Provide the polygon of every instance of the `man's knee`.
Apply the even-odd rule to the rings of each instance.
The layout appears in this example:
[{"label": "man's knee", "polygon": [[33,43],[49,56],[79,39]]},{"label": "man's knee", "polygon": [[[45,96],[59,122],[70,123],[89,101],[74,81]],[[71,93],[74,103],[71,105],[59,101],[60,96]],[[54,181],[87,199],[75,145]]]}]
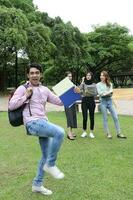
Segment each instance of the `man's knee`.
[{"label": "man's knee", "polygon": [[58,133],[58,137],[60,138],[64,138],[65,133],[64,129],[60,127]]},{"label": "man's knee", "polygon": [[118,121],[118,116],[116,116],[118,115],[114,116],[114,121]]}]

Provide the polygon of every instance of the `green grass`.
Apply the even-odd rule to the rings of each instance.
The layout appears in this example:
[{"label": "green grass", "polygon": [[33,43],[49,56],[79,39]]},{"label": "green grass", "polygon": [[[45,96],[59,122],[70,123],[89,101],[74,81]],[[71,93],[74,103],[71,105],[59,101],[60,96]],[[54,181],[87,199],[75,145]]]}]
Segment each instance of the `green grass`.
[{"label": "green grass", "polygon": [[[71,141],[65,138],[64,142],[58,157],[57,165],[62,169],[66,176],[64,180],[56,180],[46,174],[45,181],[45,186],[52,190],[54,192],[52,196],[48,197],[40,194],[31,193],[31,184],[32,180],[35,175],[38,161],[41,155],[40,149],[38,143],[37,137],[27,136],[23,126],[16,128],[11,127],[8,122],[6,111],[5,113],[0,113],[0,122],[1,126],[0,135],[0,200],[41,200],[45,199],[56,200],[133,200],[133,154],[133,145],[132,128],[133,118],[129,116],[120,116],[120,122],[123,134],[128,136],[128,140],[120,140],[116,138],[112,119],[109,118],[109,125],[113,135],[113,139],[110,140],[105,137],[102,126],[102,118],[101,114],[96,114],[96,118],[95,123],[96,123],[95,130],[96,139],[82,138],[80,136],[82,129],[82,117],[80,112],[78,115],[78,124],[79,128],[75,130],[77,137],[75,141]],[[49,120],[64,127],[66,130],[66,123],[65,114],[62,112],[52,112],[48,114]]]}]

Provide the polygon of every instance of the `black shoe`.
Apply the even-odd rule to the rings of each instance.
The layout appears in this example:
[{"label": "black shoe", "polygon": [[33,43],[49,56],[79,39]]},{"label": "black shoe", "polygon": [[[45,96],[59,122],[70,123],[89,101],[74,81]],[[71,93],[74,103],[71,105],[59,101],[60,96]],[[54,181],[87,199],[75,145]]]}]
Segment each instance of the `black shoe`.
[{"label": "black shoe", "polygon": [[127,137],[123,135],[119,134],[118,133],[117,138],[122,139],[127,139]]},{"label": "black shoe", "polygon": [[73,137],[76,137],[75,133],[74,135],[73,133]]},{"label": "black shoe", "polygon": [[75,140],[75,138],[71,135],[67,135],[67,138],[70,140]]}]

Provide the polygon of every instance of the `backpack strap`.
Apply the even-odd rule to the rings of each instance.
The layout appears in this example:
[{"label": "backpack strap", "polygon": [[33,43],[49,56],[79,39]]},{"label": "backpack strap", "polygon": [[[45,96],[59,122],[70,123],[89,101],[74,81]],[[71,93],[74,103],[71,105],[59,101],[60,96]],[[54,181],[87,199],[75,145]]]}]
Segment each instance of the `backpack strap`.
[{"label": "backpack strap", "polygon": [[[32,93],[30,97],[28,97],[29,100],[28,105],[30,116],[32,116],[30,105],[30,99],[32,95]],[[29,83],[27,83],[25,84],[22,85],[27,89],[29,87]]]},{"label": "backpack strap", "polygon": [[30,105],[30,103],[28,103],[28,105],[30,116],[32,116]]}]

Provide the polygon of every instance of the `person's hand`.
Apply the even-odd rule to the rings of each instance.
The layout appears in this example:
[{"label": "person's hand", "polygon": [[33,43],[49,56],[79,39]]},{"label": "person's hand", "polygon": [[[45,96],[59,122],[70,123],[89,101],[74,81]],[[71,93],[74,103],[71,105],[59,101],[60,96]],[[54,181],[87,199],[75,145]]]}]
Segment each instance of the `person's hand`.
[{"label": "person's hand", "polygon": [[106,96],[107,94],[107,92],[104,92],[102,96]]},{"label": "person's hand", "polygon": [[80,88],[79,87],[75,87],[74,90],[75,93],[80,93]]},{"label": "person's hand", "polygon": [[33,92],[32,87],[28,87],[26,90],[26,96],[27,98],[31,97],[31,96]]},{"label": "person's hand", "polygon": [[104,92],[102,96],[106,96],[110,95],[110,96],[114,93],[112,92]]},{"label": "person's hand", "polygon": [[82,82],[81,82],[83,85],[85,77],[82,77]]}]

